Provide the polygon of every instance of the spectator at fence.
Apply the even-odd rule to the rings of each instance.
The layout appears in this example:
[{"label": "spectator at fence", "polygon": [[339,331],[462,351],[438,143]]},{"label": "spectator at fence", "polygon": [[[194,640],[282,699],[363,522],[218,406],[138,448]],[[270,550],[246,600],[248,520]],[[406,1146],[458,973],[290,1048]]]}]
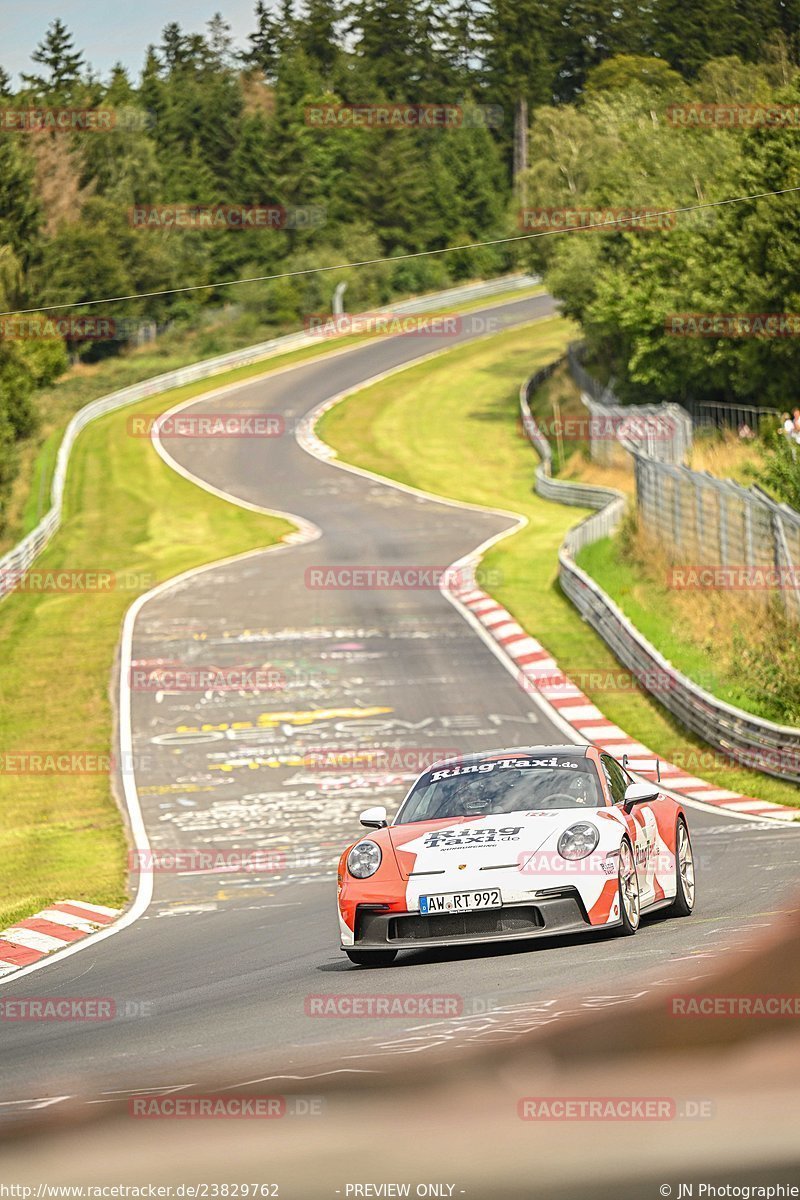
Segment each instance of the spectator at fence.
[{"label": "spectator at fence", "polygon": [[792,438],[795,430],[794,422],[791,416],[788,412],[784,412],[782,416],[782,430],[787,438]]}]

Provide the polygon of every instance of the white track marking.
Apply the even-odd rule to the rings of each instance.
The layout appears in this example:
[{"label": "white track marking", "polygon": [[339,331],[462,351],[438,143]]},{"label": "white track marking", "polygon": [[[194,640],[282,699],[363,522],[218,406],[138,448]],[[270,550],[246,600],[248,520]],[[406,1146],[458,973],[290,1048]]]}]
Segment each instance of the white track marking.
[{"label": "white track marking", "polygon": [[[203,573],[262,554],[291,549],[294,544],[322,536],[320,529],[299,515],[258,506],[210,484],[178,464],[160,442],[155,425],[152,434],[153,445],[165,464],[198,487],[239,507],[281,518],[298,526],[295,543],[286,541],[193,568],[160,584],[135,600],[125,615],[120,647],[119,738],[122,762],[132,762],[131,694],[129,686],[134,626],[143,606],[163,593]],[[395,375],[451,352],[455,347],[451,345],[371,377],[323,401],[303,417],[294,436],[302,449],[322,462],[436,504],[508,518],[513,525],[492,536],[450,566],[449,571],[473,568],[493,545],[528,525],[528,518],[515,512],[442,497],[336,459],[336,451],[316,436],[315,425],[323,413],[350,396]],[[4,968],[0,966],[0,987],[96,945],[134,924],[148,910],[153,894],[153,876],[148,871],[139,874],[137,892],[131,905],[115,923],[39,961],[2,976]],[[191,406],[320,362],[362,350],[365,344],[361,343],[260,374],[208,392],[203,392],[165,412],[164,417],[171,416]],[[519,667],[461,600],[442,585],[441,591],[516,682],[519,678]],[[122,773],[124,799],[135,851],[149,852],[150,846],[133,772]],[[532,701],[573,744],[589,744],[587,739],[565,722],[541,694],[526,691]],[[662,790],[686,806],[751,823],[753,817],[688,799],[662,786]],[[468,340],[470,345],[497,335],[493,331]],[[547,320],[556,314],[550,314],[535,320]]]},{"label": "white track marking", "polygon": [[[207,571],[265,553],[276,553],[319,538],[322,531],[310,521],[298,515],[257,505],[215,487],[179,464],[160,443],[157,422],[150,433],[153,446],[164,462],[174,471],[203,490],[239,507],[283,519],[297,526],[297,531],[279,543],[212,562],[189,570],[158,585],[135,600],[125,615],[120,645],[119,696],[119,727],[120,761],[133,763],[130,678],[133,636],[137,617],[146,604],[167,591]],[[112,924],[28,966],[7,971],[5,966],[0,965],[0,987],[87,949],[131,926],[147,911],[153,897],[153,877],[151,872],[141,872],[138,877],[137,892],[130,907]],[[197,395],[167,410],[161,417],[170,417],[192,405],[228,395],[278,376],[303,369],[318,362],[358,352],[368,343],[359,343],[277,368],[267,369],[263,373]],[[136,851],[149,852],[150,846],[133,771],[122,771],[123,794],[133,847]],[[451,346],[367,380],[363,386],[368,386],[379,379],[426,360],[450,352]],[[469,341],[478,341],[495,334],[487,332]],[[83,905],[100,912],[109,912],[101,906]],[[455,502],[453,507],[466,507]],[[506,514],[517,520],[514,514]]]},{"label": "white track marking", "polygon": [[66,943],[68,939],[60,939],[41,932],[20,927],[11,927],[2,931],[2,939],[11,944],[46,954],[61,949]]},{"label": "white track marking", "polygon": [[67,900],[62,902],[74,905],[73,906],[82,908],[100,915],[113,917],[117,915],[120,910],[82,901]]},{"label": "white track marking", "polygon": [[[488,550],[502,540],[518,532],[528,524],[528,518],[522,514],[469,502],[450,499],[392,479],[373,471],[340,460],[335,449],[323,441],[316,432],[316,424],[326,412],[349,397],[390,377],[432,360],[456,347],[443,351],[437,351],[408,363],[386,371],[338,393],[317,405],[301,420],[295,435],[298,445],[313,457],[326,464],[420,498],[450,507],[509,518],[513,523],[510,527],[488,538],[477,547],[454,562],[446,570],[440,588],[441,593],[455,608],[514,679],[519,683],[520,668],[505,648],[497,641],[469,607],[449,589],[447,578],[460,572],[473,572]],[[530,699],[565,736],[570,743],[584,745],[593,744],[561,716],[558,709],[552,706],[540,693],[523,688]],[[731,806],[710,805],[672,791],[662,780],[661,791],[686,807],[726,817],[734,821],[752,822],[752,814],[731,811]],[[483,611],[491,611],[495,601]],[[795,816],[790,810],[787,819]]]},{"label": "white track marking", "polygon": [[52,908],[43,910],[35,915],[37,919],[42,919],[68,928],[86,933],[92,933],[103,927],[87,919],[76,916]]}]

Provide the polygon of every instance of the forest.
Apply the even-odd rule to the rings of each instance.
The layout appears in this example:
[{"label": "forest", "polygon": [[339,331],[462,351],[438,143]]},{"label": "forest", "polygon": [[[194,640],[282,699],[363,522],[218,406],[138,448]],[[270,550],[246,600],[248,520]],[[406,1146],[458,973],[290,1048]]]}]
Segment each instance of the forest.
[{"label": "forest", "polygon": [[[346,280],[351,310],[456,282],[522,268],[542,271],[627,400],[740,398],[781,407],[794,404],[798,356],[795,338],[678,337],[666,328],[675,313],[799,313],[798,193],[715,207],[717,201],[800,186],[800,87],[797,73],[800,2],[712,3],[693,10],[673,0],[638,5],[511,0],[442,3],[414,0],[284,3],[274,9],[258,0],[246,45],[235,45],[223,15],[215,14],[198,34],[168,23],[156,44],[142,48],[142,68],[134,79],[120,64],[101,80],[65,24],[54,21],[31,52],[29,72],[14,80],[0,63],[0,503],[17,470],[17,446],[37,429],[37,390],[54,382],[77,360],[126,352],[125,336],[141,323],[189,329],[205,314],[228,310],[255,336],[300,325],[305,314],[328,311],[334,284]],[[654,231],[615,227],[532,238],[531,211],[559,208],[685,210]],[[381,104],[444,107],[458,119],[386,128],[320,120],[312,114]],[[20,337],[20,312],[57,316],[65,303],[72,318],[110,316],[118,332],[113,338]],[[279,212],[254,227],[136,220],[134,214],[168,207]],[[772,113],[769,120],[698,127],[671,115],[689,105],[738,105]],[[222,289],[220,282],[378,258],[384,263]],[[24,113],[95,113],[94,127],[26,128]],[[160,292],[97,310],[90,301]],[[458,248],[503,239],[500,245]]]}]

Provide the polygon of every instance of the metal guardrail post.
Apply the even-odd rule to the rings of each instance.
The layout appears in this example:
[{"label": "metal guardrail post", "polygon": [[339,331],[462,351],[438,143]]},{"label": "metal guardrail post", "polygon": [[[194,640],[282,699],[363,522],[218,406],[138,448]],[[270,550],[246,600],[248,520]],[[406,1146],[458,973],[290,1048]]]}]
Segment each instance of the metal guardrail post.
[{"label": "metal guardrail post", "polygon": [[784,606],[790,614],[796,618],[800,613],[800,577],[792,559],[787,540],[781,512],[776,508],[773,517],[776,547],[778,551],[779,569],[779,580],[784,600]]},{"label": "metal guardrail post", "polygon": [[336,316],[344,314],[344,294],[348,285],[347,281],[341,281],[335,287],[332,298],[332,314]]}]

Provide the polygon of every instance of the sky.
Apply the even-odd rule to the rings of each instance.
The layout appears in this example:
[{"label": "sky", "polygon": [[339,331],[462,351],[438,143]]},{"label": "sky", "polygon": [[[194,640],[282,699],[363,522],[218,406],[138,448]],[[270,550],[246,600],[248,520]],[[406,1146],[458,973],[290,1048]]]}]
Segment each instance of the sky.
[{"label": "sky", "polygon": [[0,63],[11,75],[16,85],[20,71],[31,72],[30,53],[38,45],[51,22],[59,16],[73,35],[75,47],[83,52],[85,59],[101,77],[106,77],[115,61],[121,61],[135,79],[141,70],[147,44],[159,42],[161,30],[168,23],[175,20],[188,32],[200,32],[218,9],[229,24],[236,47],[245,47],[248,35],[255,26],[254,14],[255,0],[206,0],[200,4],[195,0],[136,0],[132,2],[103,0],[0,0]]}]

